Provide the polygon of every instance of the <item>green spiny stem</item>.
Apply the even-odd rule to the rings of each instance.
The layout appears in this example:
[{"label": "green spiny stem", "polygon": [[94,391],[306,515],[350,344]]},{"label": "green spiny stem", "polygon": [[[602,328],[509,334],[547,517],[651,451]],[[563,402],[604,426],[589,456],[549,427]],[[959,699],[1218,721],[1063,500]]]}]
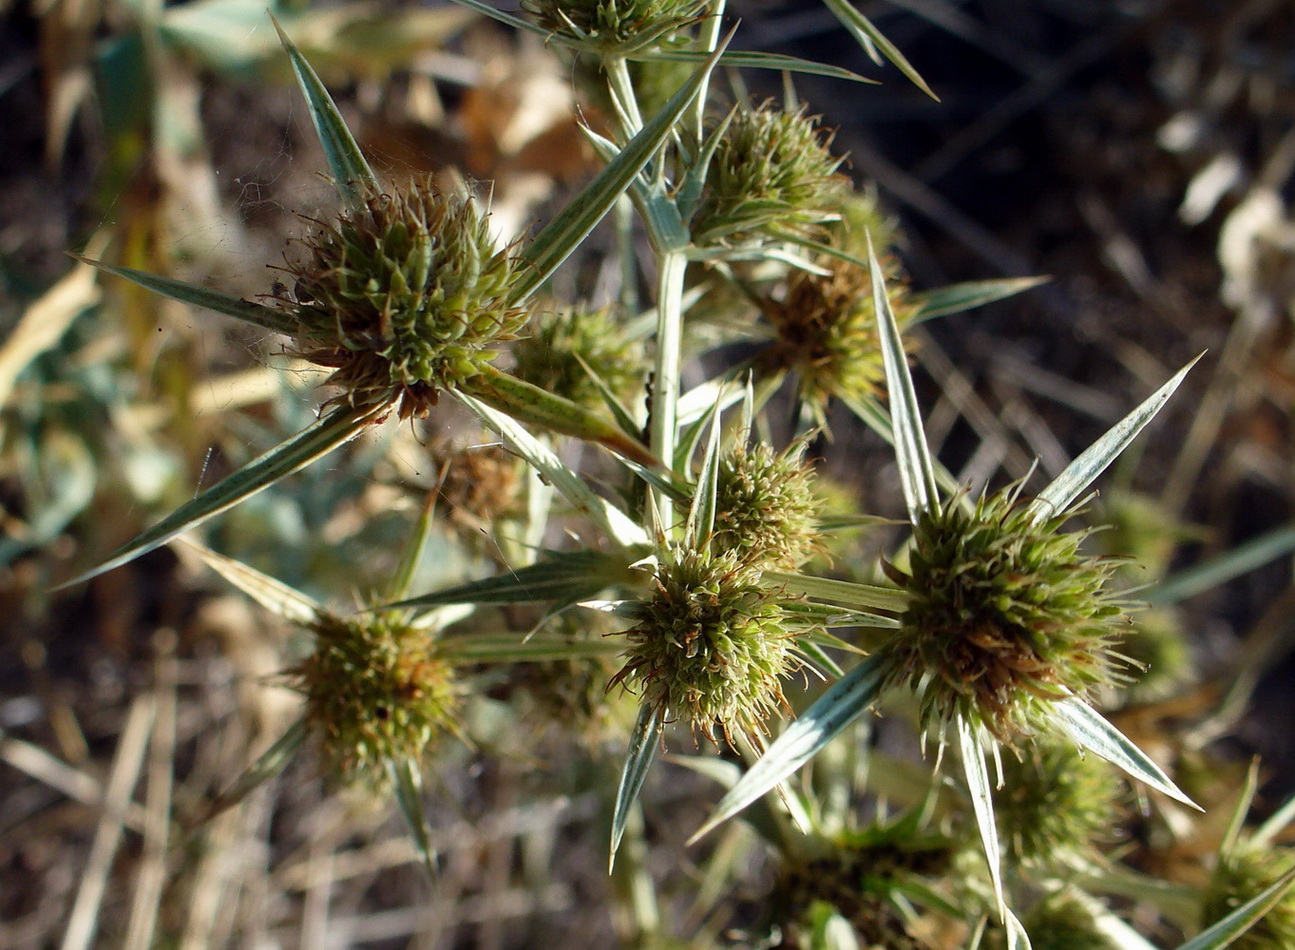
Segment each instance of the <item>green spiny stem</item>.
[{"label": "green spiny stem", "polygon": [[[683,308],[682,304],[687,258],[684,250],[673,248],[662,251],[658,261],[657,341],[652,394],[650,429],[650,450],[655,458],[668,460],[674,457],[677,434],[677,409],[681,363]],[[671,499],[663,494],[653,492],[661,522],[668,529],[673,520],[673,505]]]},{"label": "green spiny stem", "polygon": [[654,455],[636,439],[620,430],[614,423],[570,401],[487,365],[479,374],[463,384],[461,388],[484,403],[520,421],[602,445],[622,457],[652,469],[665,468]]}]

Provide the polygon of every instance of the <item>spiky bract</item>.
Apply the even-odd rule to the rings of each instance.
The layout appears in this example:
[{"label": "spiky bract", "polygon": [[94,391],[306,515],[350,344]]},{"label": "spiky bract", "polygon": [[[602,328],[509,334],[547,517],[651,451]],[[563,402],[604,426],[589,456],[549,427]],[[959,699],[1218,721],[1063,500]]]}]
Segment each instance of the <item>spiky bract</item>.
[{"label": "spiky bract", "polygon": [[418,760],[448,731],[452,730],[460,696],[451,668],[437,654],[428,632],[415,629],[389,615],[376,615],[355,620],[322,615],[312,626],[316,639],[314,652],[292,671],[293,682],[306,696],[307,722],[316,736],[326,763],[341,779],[381,790],[388,782],[388,762]]},{"label": "spiky bract", "polygon": [[521,0],[521,6],[539,25],[572,44],[604,53],[624,55],[660,43],[705,15],[707,8],[706,0]]},{"label": "spiky bract", "polygon": [[640,693],[645,704],[667,719],[685,719],[693,730],[712,739],[716,725],[727,739],[735,727],[751,737],[763,733],[765,719],[786,705],[781,686],[782,679],[800,666],[788,615],[782,605],[788,595],[759,585],[757,572],[740,562],[735,554],[683,550],[674,552],[658,566],[654,580],[655,594],[638,608],[638,624],[626,633],[631,643],[625,664],[612,680]]},{"label": "spiky bract", "polygon": [[1083,555],[1079,546],[1090,531],[1061,532],[1073,510],[1041,518],[1011,490],[981,497],[968,511],[957,498],[929,505],[916,520],[908,574],[891,567],[887,571],[910,595],[900,631],[883,647],[886,686],[907,685],[919,696],[922,728],[938,731],[958,718],[984,728],[1006,745],[1049,726],[1051,701],[1085,696],[1093,689],[1118,679],[1111,652],[1126,605],[1104,588],[1119,560]]},{"label": "spiky bract", "polygon": [[790,113],[767,103],[757,108],[737,109],[720,139],[708,167],[704,191],[690,228],[697,246],[749,244],[783,235],[811,236],[819,233],[820,226],[837,218],[837,207],[844,192],[844,179],[836,173],[842,160],[829,151],[831,137],[802,112]]},{"label": "spiky bract", "polygon": [[735,552],[741,561],[767,569],[791,571],[797,569],[822,548],[818,523],[822,505],[814,489],[815,475],[813,467],[804,461],[804,442],[798,442],[783,453],[776,453],[765,441],[749,445],[740,443],[721,458],[717,473],[717,490],[715,506],[715,526],[711,541],[716,550]]},{"label": "spiky bract", "polygon": [[299,322],[293,349],[307,360],[336,370],[329,381],[342,387],[350,402],[392,402],[403,416],[424,413],[440,391],[473,379],[496,354],[495,346],[514,337],[527,320],[527,312],[508,303],[517,264],[507,251],[496,251],[485,218],[471,197],[435,192],[428,183],[417,182],[408,187],[368,193],[332,225],[319,225],[303,240],[304,257],[287,267],[294,280],[293,299],[280,301]]},{"label": "spiky bract", "polygon": [[[1295,863],[1295,858],[1289,850],[1244,843],[1230,853],[1221,855],[1204,894],[1202,905],[1202,926],[1209,926],[1256,897],[1279,880]],[[1295,893],[1287,891],[1286,895],[1257,922],[1231,945],[1234,950],[1287,950],[1295,945]]]},{"label": "spiky bract", "polygon": [[604,403],[598,388],[590,374],[597,376],[613,394],[625,398],[644,378],[642,350],[635,342],[627,340],[620,326],[607,309],[545,313],[532,320],[529,334],[517,342],[512,349],[515,361],[514,375],[538,387],[590,409],[601,409]]},{"label": "spiky bract", "polygon": [[994,796],[994,809],[1007,860],[1012,864],[1055,865],[1072,856],[1086,854],[1097,842],[1110,838],[1117,819],[1115,801],[1121,787],[1111,766],[1095,756],[1083,754],[1071,744],[1043,739],[1030,745],[1017,756],[1004,756],[1004,782]]}]

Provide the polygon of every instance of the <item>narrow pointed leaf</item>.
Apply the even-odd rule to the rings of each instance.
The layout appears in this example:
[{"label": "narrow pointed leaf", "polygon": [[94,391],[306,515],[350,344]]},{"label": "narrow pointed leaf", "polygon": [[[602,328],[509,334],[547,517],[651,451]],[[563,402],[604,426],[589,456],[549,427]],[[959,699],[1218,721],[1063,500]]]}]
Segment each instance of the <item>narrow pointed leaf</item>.
[{"label": "narrow pointed leaf", "polygon": [[331,96],[314,70],[291,41],[276,19],[271,15],[272,22],[289,57],[321,144],[329,171],[344,201],[353,205],[369,190],[376,191],[379,187],[377,179],[344,121]]},{"label": "narrow pointed leaf", "polygon": [[380,609],[426,608],[455,604],[508,604],[587,599],[610,585],[627,578],[628,564],[625,557],[584,550],[566,552],[556,552],[533,564],[491,577],[394,603]]},{"label": "narrow pointed leaf", "polygon": [[714,528],[717,501],[720,439],[719,409],[717,404],[711,416],[710,435],[685,529],[684,546],[690,549],[709,546],[709,540]]},{"label": "narrow pointed leaf", "polygon": [[244,563],[222,555],[198,543],[185,539],[184,545],[195,552],[206,565],[259,604],[283,619],[296,624],[306,625],[316,620],[324,608],[314,599],[282,582]]},{"label": "narrow pointed leaf", "polygon": [[156,525],[113,553],[103,564],[63,585],[68,586],[80,583],[123,565],[155,549],[298,470],[357,436],[386,410],[382,405],[360,407],[340,406],[313,425],[257,458],[179,508]]},{"label": "narrow pointed leaf", "polygon": [[433,527],[436,504],[437,492],[431,491],[420,512],[419,517],[410,536],[407,540],[399,563],[389,582],[386,594],[389,599],[394,600],[406,597],[420,565],[427,541]]},{"label": "narrow pointed leaf", "polygon": [[282,772],[301,746],[307,733],[305,719],[296,722],[240,775],[229,788],[216,797],[203,813],[201,821],[208,821],[241,802],[256,789]]},{"label": "narrow pointed leaf", "polygon": [[640,793],[649,769],[657,754],[661,724],[661,714],[645,704],[641,709],[629,741],[626,760],[618,787],[612,822],[609,861],[609,871],[614,865],[615,857],[631,814],[632,809]]},{"label": "narrow pointed leaf", "polygon": [[606,382],[586,361],[579,353],[572,351],[572,355],[598,391],[600,396],[622,431],[627,432],[636,432],[642,428],[642,424],[634,419],[627,407],[622,403],[619,397]]},{"label": "narrow pointed leaf", "polygon": [[864,16],[846,0],[823,0],[826,6],[865,49],[871,56],[874,49],[889,60],[915,85],[931,98],[940,101],[917,71],[898,49]]},{"label": "narrow pointed leaf", "polygon": [[1084,702],[1072,698],[1053,703],[1058,723],[1077,744],[1123,770],[1133,777],[1182,803],[1199,810],[1198,806],[1185,795],[1152,760],[1099,713]]},{"label": "narrow pointed leaf", "polygon": [[1295,883],[1295,868],[1293,868],[1267,889],[1195,937],[1182,944],[1177,950],[1221,950],[1233,943],[1283,899]]},{"label": "narrow pointed leaf", "polygon": [[610,209],[639,173],[669,138],[676,124],[714,68],[727,44],[726,39],[663,107],[619,152],[600,174],[555,217],[526,248],[521,255],[532,265],[523,269],[510,294],[512,304],[519,303],[529,297],[571,253]]},{"label": "narrow pointed leaf", "polygon": [[875,310],[878,322],[879,342],[882,352],[891,407],[892,430],[901,482],[910,518],[915,524],[921,512],[935,504],[938,497],[935,475],[920,415],[920,411],[899,330],[886,290],[884,278],[869,239],[869,262]]},{"label": "narrow pointed leaf", "polygon": [[615,655],[624,652],[624,643],[608,636],[584,640],[560,636],[532,636],[528,640],[515,633],[503,634],[477,634],[460,637],[447,637],[439,641],[438,652],[447,662],[463,664],[539,662]]},{"label": "narrow pointed leaf", "polygon": [[533,33],[547,39],[550,35],[549,31],[535,23],[494,8],[481,0],[453,0],[453,1],[483,14],[499,22],[517,29]]},{"label": "narrow pointed leaf", "polygon": [[909,318],[910,324],[971,310],[1010,297],[1048,282],[1051,278],[1046,276],[1020,277],[964,282],[910,295],[908,301],[917,308]]},{"label": "narrow pointed leaf", "polygon": [[431,842],[431,830],[424,806],[422,791],[422,777],[418,762],[410,757],[388,761],[388,768],[392,781],[393,793],[417,851],[430,878],[435,882],[436,876],[436,854]]},{"label": "narrow pointed leaf", "polygon": [[1292,797],[1268,818],[1263,823],[1250,837],[1249,844],[1255,847],[1267,847],[1295,818],[1295,797]]},{"label": "narrow pointed leaf", "polygon": [[733,788],[724,797],[704,824],[689,840],[694,842],[771,790],[806,764],[833,739],[860,716],[876,698],[882,682],[878,658],[874,656],[866,659],[830,688],[787,728]]},{"label": "narrow pointed leaf", "polygon": [[582,477],[563,463],[554,452],[529,433],[525,428],[506,414],[465,393],[454,394],[475,413],[548,481],[573,507],[587,516],[617,543],[624,547],[648,544],[647,533],[622,511],[593,492]]},{"label": "narrow pointed leaf", "polygon": [[1144,600],[1153,605],[1172,604],[1219,586],[1295,550],[1295,525],[1288,525],[1264,534],[1177,574],[1151,588],[1141,595]]},{"label": "narrow pointed leaf", "polygon": [[1258,770],[1259,763],[1257,757],[1252,761],[1238,799],[1218,847],[1217,852],[1221,859],[1231,854],[1237,845],[1258,788],[1259,777]]},{"label": "narrow pointed leaf", "polygon": [[1006,911],[1001,874],[1001,850],[993,810],[992,789],[982,750],[973,726],[963,717],[958,717],[956,724],[959,747],[973,809],[1000,915],[1005,917]]},{"label": "narrow pointed leaf", "polygon": [[[721,57],[719,64],[724,67],[765,69],[820,76],[868,84],[879,84],[878,80],[867,78],[844,68],[799,58],[794,56],[753,51],[729,51]],[[657,48],[646,52],[633,54],[630,59],[636,61],[666,61],[700,63],[707,57],[701,50],[681,50]]]},{"label": "narrow pointed leaf", "polygon": [[291,335],[295,332],[295,322],[285,313],[219,292],[180,281],[129,268],[117,266],[74,255],[77,260],[95,267],[104,272],[127,280],[168,298],[236,318],[274,332]]},{"label": "narrow pointed leaf", "polygon": [[825,600],[863,610],[881,610],[902,612],[908,608],[908,594],[896,588],[861,584],[800,574],[766,571],[762,574],[765,585],[782,586],[792,593],[803,595],[812,599]]},{"label": "narrow pointed leaf", "polygon": [[1203,353],[1192,360],[1141,405],[1109,430],[1067,466],[1029,505],[1037,520],[1064,510],[1082,494],[1088,487],[1131,442],[1156,415],[1181,383],[1185,376],[1200,358]]}]

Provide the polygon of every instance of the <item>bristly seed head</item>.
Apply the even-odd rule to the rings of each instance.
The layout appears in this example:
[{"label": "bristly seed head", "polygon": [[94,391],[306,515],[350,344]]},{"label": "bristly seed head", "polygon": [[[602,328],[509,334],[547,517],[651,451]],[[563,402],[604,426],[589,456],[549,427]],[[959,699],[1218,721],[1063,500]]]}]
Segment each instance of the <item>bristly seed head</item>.
[{"label": "bristly seed head", "polygon": [[816,236],[824,224],[837,219],[839,204],[845,192],[845,178],[837,173],[842,160],[829,152],[831,137],[802,112],[788,113],[768,102],[756,109],[738,109],[720,139],[709,166],[702,198],[690,226],[697,246],[748,244],[780,235]]},{"label": "bristly seed head", "polygon": [[382,792],[388,783],[388,762],[421,758],[447,732],[452,730],[461,694],[449,666],[438,656],[429,635],[383,614],[352,620],[322,614],[312,626],[316,639],[314,652],[291,672],[292,680],[306,698],[307,722],[317,739],[328,768],[342,780]]},{"label": "bristly seed head", "polygon": [[683,550],[674,552],[656,568],[655,594],[640,606],[637,625],[626,633],[631,644],[624,667],[612,679],[641,694],[643,703],[667,719],[684,718],[693,730],[713,740],[716,725],[727,740],[735,727],[752,738],[765,734],[764,721],[777,710],[787,708],[780,682],[801,665],[793,643],[796,633],[783,606],[790,598],[781,591],[760,586],[757,572],[740,562],[735,554]]},{"label": "bristly seed head", "polygon": [[540,26],[576,45],[606,53],[626,54],[668,41],[675,34],[703,17],[709,7],[704,0],[521,0],[521,8],[533,17]]},{"label": "bristly seed head", "polygon": [[922,728],[937,731],[959,718],[986,729],[1005,745],[1049,727],[1051,702],[1085,695],[1118,679],[1111,650],[1128,605],[1104,589],[1120,562],[1116,559],[1084,556],[1078,549],[1089,531],[1061,533],[1062,525],[1076,513],[1072,509],[1041,519],[1010,490],[980,498],[969,513],[955,498],[923,510],[915,527],[908,574],[889,566],[888,573],[910,595],[900,631],[883,647],[886,686],[906,685],[919,696]]},{"label": "bristly seed head", "polygon": [[819,518],[822,512],[822,501],[814,490],[815,476],[814,467],[804,461],[805,444],[802,440],[778,455],[767,443],[739,444],[720,459],[717,475],[715,526],[710,545],[716,550],[734,552],[742,561],[770,570],[794,571],[823,549],[820,539]]},{"label": "bristly seed head", "polygon": [[382,402],[397,406],[402,417],[424,414],[442,389],[452,388],[476,376],[497,354],[496,345],[512,339],[525,324],[528,312],[507,302],[517,265],[507,250],[496,251],[484,216],[470,196],[436,193],[427,182],[414,182],[410,187],[366,195],[358,207],[341,215],[334,225],[318,225],[302,242],[306,254],[286,268],[295,281],[292,299],[279,302],[299,322],[293,350],[308,361],[336,370],[329,381],[345,389],[344,398],[356,404]]}]

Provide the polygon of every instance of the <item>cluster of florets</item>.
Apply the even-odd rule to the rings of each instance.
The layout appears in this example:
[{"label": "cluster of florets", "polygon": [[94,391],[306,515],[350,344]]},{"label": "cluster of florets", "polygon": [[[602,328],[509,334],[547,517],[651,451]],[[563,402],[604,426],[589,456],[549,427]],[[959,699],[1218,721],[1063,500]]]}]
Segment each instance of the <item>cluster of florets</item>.
[{"label": "cluster of florets", "polygon": [[1003,491],[964,507],[962,497],[930,504],[916,521],[907,574],[888,565],[888,574],[910,595],[899,632],[882,647],[886,686],[906,685],[919,696],[922,728],[938,731],[958,718],[984,728],[1006,745],[1050,725],[1049,703],[1084,695],[1117,679],[1112,651],[1127,606],[1104,588],[1119,563],[1118,559],[1084,556],[1079,549],[1088,532],[1061,533],[1073,510],[1042,517],[1031,506],[1017,503],[1016,491]]},{"label": "cluster of florets", "polygon": [[822,225],[839,217],[837,208],[845,191],[845,179],[836,173],[842,160],[829,151],[831,137],[802,112],[790,113],[767,103],[758,108],[739,108],[729,119],[709,163],[703,193],[690,226],[694,242],[701,247],[712,245],[740,245],[788,236],[809,236],[818,234]]},{"label": "cluster of florets", "polygon": [[[1205,892],[1201,908],[1202,926],[1209,926],[1255,898],[1272,886],[1295,865],[1295,857],[1289,849],[1255,845],[1245,841],[1231,851],[1220,856]],[[1236,950],[1285,950],[1295,946],[1295,894],[1288,890],[1283,898],[1230,945]]]},{"label": "cluster of florets", "polygon": [[1073,744],[1041,739],[1015,755],[1004,756],[1003,785],[994,795],[994,810],[1006,856],[1011,864],[1054,865],[1090,850],[1098,842],[1111,839],[1117,818],[1115,802],[1121,786],[1110,765],[1095,756],[1082,754]]},{"label": "cluster of florets", "polygon": [[496,345],[513,338],[527,321],[527,312],[509,302],[517,264],[507,250],[496,251],[485,217],[470,196],[438,193],[422,182],[388,192],[369,191],[332,225],[319,224],[302,242],[305,254],[286,269],[294,281],[290,297],[279,302],[298,321],[293,350],[308,361],[336,370],[329,381],[344,388],[346,398],[355,403],[375,402],[397,404],[402,415],[423,414],[443,389],[454,388],[473,378],[497,354]]},{"label": "cluster of florets", "polygon": [[625,633],[631,643],[625,664],[612,679],[641,694],[642,702],[666,719],[685,719],[693,730],[713,740],[715,727],[729,740],[734,727],[751,737],[764,734],[764,721],[775,711],[788,709],[780,683],[800,665],[784,604],[788,595],[760,585],[758,573],[731,552],[715,554],[698,550],[675,550],[657,566],[654,581],[655,593],[638,607],[637,625]]},{"label": "cluster of florets", "polygon": [[669,40],[672,36],[705,16],[708,6],[705,0],[521,0],[521,7],[543,28],[573,44],[603,53],[624,55]]},{"label": "cluster of florets", "polygon": [[306,696],[306,721],[316,737],[327,766],[343,780],[382,790],[388,782],[388,769],[391,762],[419,760],[453,725],[461,694],[449,665],[438,656],[429,634],[383,614],[356,620],[323,615],[312,626],[316,639],[314,652],[292,671],[293,684]]},{"label": "cluster of florets", "polygon": [[614,395],[625,398],[644,378],[641,346],[626,338],[621,326],[605,308],[542,314],[532,320],[529,334],[513,346],[514,375],[536,386],[587,408],[600,408],[605,404],[595,377]]},{"label": "cluster of florets", "polygon": [[714,531],[710,542],[716,550],[734,552],[741,561],[772,570],[796,570],[821,549],[819,521],[822,504],[814,489],[815,475],[813,467],[804,461],[804,442],[798,442],[783,453],[776,453],[765,441],[752,444],[740,443],[720,459],[717,475]]}]

